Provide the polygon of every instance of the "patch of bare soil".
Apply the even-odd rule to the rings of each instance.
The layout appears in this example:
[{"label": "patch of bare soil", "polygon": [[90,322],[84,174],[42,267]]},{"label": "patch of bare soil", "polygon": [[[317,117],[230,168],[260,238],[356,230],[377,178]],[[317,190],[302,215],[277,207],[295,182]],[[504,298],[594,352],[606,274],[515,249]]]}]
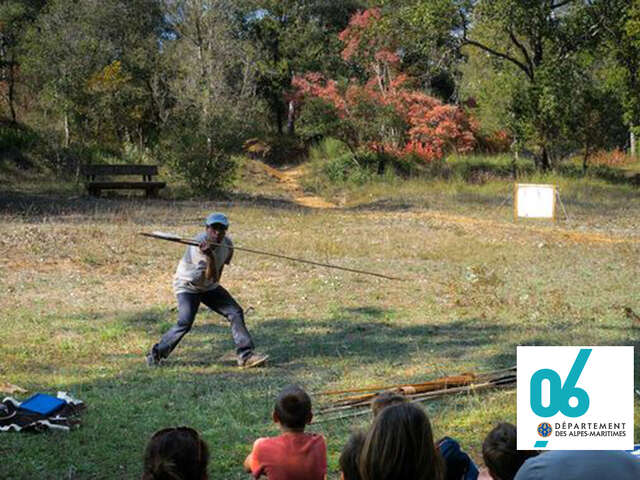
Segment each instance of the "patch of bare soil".
[{"label": "patch of bare soil", "polygon": [[258,161],[253,160],[254,164],[258,164],[260,169],[279,182],[280,185],[296,204],[310,208],[318,208],[322,209],[331,208],[337,208],[337,205],[327,201],[320,197],[307,194],[299,183],[299,178],[304,175],[306,166],[302,165],[281,170],[272,167]]}]

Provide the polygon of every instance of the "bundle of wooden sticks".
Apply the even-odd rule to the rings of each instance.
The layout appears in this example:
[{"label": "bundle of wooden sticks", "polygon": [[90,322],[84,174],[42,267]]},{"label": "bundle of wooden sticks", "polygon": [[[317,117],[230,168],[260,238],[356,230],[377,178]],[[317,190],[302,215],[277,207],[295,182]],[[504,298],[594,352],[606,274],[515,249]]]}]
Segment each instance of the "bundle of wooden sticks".
[{"label": "bundle of wooden sticks", "polygon": [[383,393],[392,392],[405,396],[410,402],[420,402],[460,393],[475,392],[488,389],[505,388],[512,386],[516,383],[516,366],[509,368],[480,374],[470,373],[443,377],[421,383],[376,386],[346,390],[340,390],[314,393],[314,397],[338,397],[315,411],[315,423],[319,423],[362,415],[369,413],[371,405],[377,396]]}]

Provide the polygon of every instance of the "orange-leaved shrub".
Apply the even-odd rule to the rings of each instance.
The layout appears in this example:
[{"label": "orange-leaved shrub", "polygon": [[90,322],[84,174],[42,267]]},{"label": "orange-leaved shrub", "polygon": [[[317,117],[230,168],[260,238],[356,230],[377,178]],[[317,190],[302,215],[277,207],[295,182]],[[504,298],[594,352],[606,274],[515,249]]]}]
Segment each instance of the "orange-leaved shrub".
[{"label": "orange-leaved shrub", "polygon": [[596,166],[601,166],[618,167],[627,165],[632,163],[636,160],[632,156],[619,149],[616,149],[611,151],[599,150],[590,155],[589,160],[590,164]]},{"label": "orange-leaved shrub", "polygon": [[390,37],[376,34],[375,24],[382,19],[379,9],[373,8],[353,15],[347,27],[339,34],[339,38],[345,45],[342,54],[343,60],[355,63],[368,75],[365,83],[353,78],[342,84],[317,72],[309,72],[294,77],[292,82],[295,92],[292,98],[304,108],[304,100],[309,97],[321,99],[333,107],[337,116],[344,124],[337,136],[355,148],[364,146],[378,152],[390,153],[399,157],[416,157],[428,162],[441,159],[449,152],[465,153],[473,150],[476,144],[477,123],[462,107],[444,103],[420,90],[412,88],[413,80],[399,71],[401,59]]}]

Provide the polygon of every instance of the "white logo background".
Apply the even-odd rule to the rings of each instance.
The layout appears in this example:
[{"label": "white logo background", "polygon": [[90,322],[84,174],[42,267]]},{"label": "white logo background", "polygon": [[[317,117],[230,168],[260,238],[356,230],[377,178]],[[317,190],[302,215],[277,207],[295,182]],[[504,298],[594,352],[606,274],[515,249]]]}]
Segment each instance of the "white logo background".
[{"label": "white logo background", "polygon": [[[557,450],[629,450],[633,449],[634,419],[634,351],[632,346],[616,347],[519,347],[517,352],[517,450],[532,450],[537,441],[548,441],[545,447],[538,446],[534,449]],[[530,399],[530,387],[531,377],[540,369],[554,369],[560,377],[563,386],[565,386],[567,377],[579,353],[582,348],[593,349],[575,386],[584,389],[589,397],[589,407],[587,412],[580,417],[570,418],[559,412],[550,417],[542,417],[535,414],[532,409]],[[541,437],[537,431],[537,426],[543,422],[548,422],[554,430],[549,437]],[[549,382],[545,380],[542,384],[542,406],[549,406]],[[582,429],[582,423],[618,424],[620,428],[597,428],[587,425]],[[601,435],[605,431],[625,432],[623,436]],[[567,428],[569,424],[580,424],[578,428]],[[574,397],[570,402],[571,407],[577,403]]]}]

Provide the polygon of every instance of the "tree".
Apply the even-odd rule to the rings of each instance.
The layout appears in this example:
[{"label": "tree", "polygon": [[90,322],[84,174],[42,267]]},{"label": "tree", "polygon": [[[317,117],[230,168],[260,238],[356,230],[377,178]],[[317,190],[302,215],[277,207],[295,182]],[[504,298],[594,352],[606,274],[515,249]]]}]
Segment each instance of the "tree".
[{"label": "tree", "polygon": [[640,0],[610,0],[596,3],[604,20],[604,42],[600,45],[599,54],[610,60],[606,77],[609,84],[617,94],[623,109],[623,120],[629,131],[629,139],[630,153],[636,156],[636,135],[640,134]]},{"label": "tree", "polygon": [[24,71],[34,92],[38,92],[44,116],[54,115],[62,117],[63,146],[69,147],[73,130],[77,131],[77,138],[90,138],[118,146],[136,132],[142,145],[144,136],[155,128],[154,110],[153,72],[160,54],[159,42],[163,29],[162,13],[157,0],[136,0],[131,2],[123,0],[79,0],[71,10],[65,0],[53,0],[47,4],[26,36],[23,58]]},{"label": "tree", "polygon": [[172,33],[163,43],[163,56],[174,66],[176,73],[168,82],[173,103],[162,131],[157,152],[166,163],[186,181],[195,192],[207,194],[229,185],[234,168],[232,154],[240,151],[244,139],[255,130],[262,106],[256,97],[256,55],[253,47],[242,35],[242,13],[237,4],[228,0],[165,0],[165,11]]},{"label": "tree", "polygon": [[33,21],[44,2],[40,0],[6,0],[0,6],[0,93],[6,102],[12,123],[17,123],[16,103],[17,99],[17,90],[20,79],[20,70],[19,53],[24,32]]},{"label": "tree", "polygon": [[421,89],[445,102],[454,103],[459,102],[458,88],[459,76],[459,67],[464,58],[460,50],[460,43],[457,33],[460,28],[460,18],[458,10],[469,2],[465,0],[434,0],[417,2],[416,0],[386,0],[382,4],[383,19],[378,24],[379,34],[392,39],[399,43],[401,62],[400,70],[417,82]]},{"label": "tree", "polygon": [[361,3],[357,1],[329,2],[325,0],[269,0],[248,3],[244,16],[244,26],[247,37],[254,45],[258,52],[256,63],[258,73],[257,80],[257,94],[266,101],[272,116],[275,129],[279,134],[283,133],[285,122],[289,133],[293,134],[295,112],[288,96],[293,76],[308,71],[321,71],[334,74],[341,66],[337,54],[341,47],[336,34],[346,26],[350,16]]},{"label": "tree", "polygon": [[416,0],[405,2],[406,17],[420,19],[412,23],[412,28],[420,31],[432,43],[444,45],[448,48],[473,48],[483,52],[495,60],[494,68],[515,78],[508,83],[516,87],[507,110],[513,132],[519,140],[536,148],[535,164],[542,169],[550,169],[553,159],[562,155],[567,149],[567,138],[559,138],[558,133],[566,128],[568,119],[572,115],[571,92],[576,85],[570,82],[580,82],[587,78],[578,71],[581,66],[580,55],[600,40],[606,16],[617,15],[616,9],[603,12],[598,1],[566,0]]},{"label": "tree", "polygon": [[[463,43],[480,49],[495,57],[516,67],[521,73],[522,82],[510,109],[514,116],[514,126],[517,134],[537,147],[536,165],[544,170],[550,168],[552,159],[562,147],[558,133],[567,125],[566,121],[571,115],[571,94],[576,80],[583,81],[576,69],[576,56],[593,38],[592,32],[599,27],[601,20],[590,5],[580,1],[562,0],[546,0],[535,2],[520,0],[503,0],[491,2],[479,1],[470,10],[463,11]],[[470,27],[472,23],[485,26],[483,39],[475,37]]]},{"label": "tree", "polygon": [[475,125],[459,107],[445,104],[419,90],[411,87],[416,83],[399,71],[401,60],[398,51],[398,46],[392,38],[382,35],[376,25],[382,18],[381,10],[374,8],[354,14],[347,27],[338,36],[345,46],[340,55],[346,61],[356,64],[363,73],[364,81],[355,78],[349,79],[342,88],[338,82],[316,72],[295,77],[293,82],[303,98],[307,96],[323,99],[333,107],[336,116],[342,121],[334,133],[354,149],[365,146],[380,153],[388,153],[399,156],[414,155],[426,161],[441,159],[446,152],[454,150],[462,152],[471,150],[475,141],[473,132]]}]

